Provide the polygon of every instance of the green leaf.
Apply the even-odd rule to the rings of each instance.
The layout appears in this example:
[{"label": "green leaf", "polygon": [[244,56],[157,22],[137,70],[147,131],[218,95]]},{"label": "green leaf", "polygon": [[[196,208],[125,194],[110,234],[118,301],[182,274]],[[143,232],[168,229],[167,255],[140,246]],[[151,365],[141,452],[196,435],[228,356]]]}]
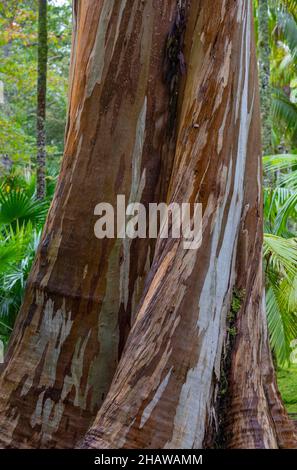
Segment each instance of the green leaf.
[{"label": "green leaf", "polygon": [[264,245],[263,249],[265,258],[267,259],[272,269],[280,273],[284,276],[293,276],[297,275],[297,239],[293,238],[287,239],[271,234],[264,234]]},{"label": "green leaf", "polygon": [[11,225],[15,226],[16,222],[20,225],[28,223],[29,221],[34,225],[39,226],[43,224],[45,220],[48,208],[48,203],[45,201],[40,201],[32,197],[28,196],[24,190],[13,190],[5,193],[3,189],[0,192],[0,224]]}]

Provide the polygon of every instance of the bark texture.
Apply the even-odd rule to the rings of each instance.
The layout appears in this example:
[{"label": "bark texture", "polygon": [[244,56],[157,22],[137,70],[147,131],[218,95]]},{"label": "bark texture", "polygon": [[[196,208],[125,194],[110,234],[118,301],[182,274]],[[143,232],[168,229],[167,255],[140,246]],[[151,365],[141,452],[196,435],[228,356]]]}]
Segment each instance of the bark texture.
[{"label": "bark texture", "polygon": [[[3,447],[73,447],[81,438],[81,447],[109,448],[200,448],[204,446],[257,447],[294,446],[294,436],[278,395],[270,357],[264,316],[261,265],[262,214],[258,91],[250,1],[164,0],[83,0],[74,2],[75,19],[70,78],[70,101],[65,153],[58,185],[0,381],[0,442]],[[94,206],[103,201],[116,205],[116,194],[125,194],[129,202],[203,202],[203,243],[198,251],[184,250],[183,241],[170,238],[152,243],[147,240],[97,240],[94,236]],[[239,290],[241,302],[236,317],[230,321],[232,297]],[[228,404],[222,389],[222,374],[228,383]],[[277,430],[277,424],[285,425],[282,433]]]},{"label": "bark texture", "polygon": [[96,240],[94,233],[94,207],[102,201],[116,205],[116,194],[125,194],[128,202],[156,202],[166,194],[173,158],[173,140],[167,132],[170,92],[164,77],[163,51],[176,14],[175,1],[147,0],[84,0],[74,2],[74,29],[70,79],[69,113],[66,134],[65,153],[58,184],[36,260],[29,280],[24,301],[10,345],[0,387],[0,444],[6,447],[72,447],[88,428],[106,395],[121,353],[153,254],[154,244],[147,240]]},{"label": "bark texture", "polygon": [[39,13],[38,18],[38,72],[37,95],[37,196],[40,200],[46,196],[46,132],[45,128],[46,110],[47,71],[47,58],[48,54],[47,33],[47,0],[38,0],[38,9]]},{"label": "bark texture", "polygon": [[[188,70],[179,125],[179,130],[169,195],[171,201],[198,201],[204,204],[203,229],[203,244],[197,252],[185,252],[180,241],[168,240],[158,242],[146,292],[139,307],[133,327],[109,393],[94,423],[81,444],[82,448],[199,448],[206,446],[262,448],[293,447],[296,443],[293,429],[280,402],[270,357],[263,304],[263,287],[261,253],[262,235],[261,158],[259,107],[251,2],[222,1],[219,5],[204,1],[191,3],[187,28],[185,53]],[[231,329],[227,327],[234,292],[240,292],[241,303]],[[228,401],[220,399],[223,373],[226,377]],[[229,354],[229,364],[221,360],[224,354]],[[235,335],[235,341],[227,343],[225,338]],[[227,344],[232,344],[232,351],[226,351]]]}]

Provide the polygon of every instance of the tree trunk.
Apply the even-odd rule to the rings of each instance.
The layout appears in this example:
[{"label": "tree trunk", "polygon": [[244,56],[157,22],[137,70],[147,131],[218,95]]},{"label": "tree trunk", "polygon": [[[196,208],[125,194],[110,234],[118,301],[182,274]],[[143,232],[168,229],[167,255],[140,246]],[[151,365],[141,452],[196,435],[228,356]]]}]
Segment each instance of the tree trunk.
[{"label": "tree trunk", "polygon": [[261,107],[262,129],[262,148],[264,155],[270,155],[272,152],[272,132],[271,109],[271,96],[270,73],[270,57],[271,53],[269,31],[269,19],[268,0],[258,0],[259,4],[258,10],[259,20],[259,41],[258,45],[259,55],[259,66],[260,88]]},{"label": "tree trunk", "polygon": [[37,92],[37,198],[42,199],[45,197],[46,191],[46,182],[45,178],[46,166],[46,133],[45,129],[46,109],[46,99],[47,77],[47,57],[48,53],[47,34],[47,0],[38,0],[38,8],[39,14],[38,19],[38,69]]},{"label": "tree trunk", "polygon": [[106,395],[116,367],[140,297],[145,276],[150,266],[155,242],[148,239],[111,239],[97,240],[94,234],[94,208],[101,200],[115,205],[117,194],[125,194],[127,201],[145,203],[164,200],[167,190],[173,157],[174,141],[167,129],[170,112],[173,123],[174,112],[168,85],[163,79],[163,49],[175,15],[175,2],[159,0],[110,1],[85,0],[74,2],[74,30],[70,78],[69,114],[66,135],[65,153],[59,180],[35,263],[27,286],[25,298],[9,348],[0,388],[0,410],[1,418],[0,441],[3,446],[30,447],[72,447],[88,428]]},{"label": "tree trunk", "polygon": [[296,443],[293,429],[280,402],[269,352],[263,305],[263,285],[261,256],[262,232],[261,163],[259,110],[251,8],[251,2],[222,2],[221,9],[208,2],[191,2],[187,30],[186,61],[189,65],[181,115],[169,200],[174,201],[202,201],[204,206],[202,247],[195,253],[185,252],[180,241],[171,240],[159,241],[149,279],[149,286],[137,312],[136,319],[109,393],[94,423],[81,444],[82,448],[199,448],[206,446],[262,448],[293,447]]},{"label": "tree trunk", "polygon": [[[74,2],[75,23],[70,78],[70,100],[65,153],[58,185],[36,261],[27,286],[26,295],[10,345],[0,385],[0,444],[5,447],[72,447],[81,438],[81,447],[194,448],[221,446],[240,447],[294,447],[295,435],[279,398],[269,352],[263,305],[263,286],[261,266],[262,223],[260,125],[252,20],[251,2],[223,0],[219,4],[203,0],[120,0],[85,0]],[[203,204],[203,243],[197,251],[185,250],[182,240],[170,238],[156,241],[120,239],[98,240],[94,237],[94,208],[98,202],[108,202],[115,206],[117,194],[124,194],[130,202],[199,202]],[[185,59],[187,72],[180,81]]]}]

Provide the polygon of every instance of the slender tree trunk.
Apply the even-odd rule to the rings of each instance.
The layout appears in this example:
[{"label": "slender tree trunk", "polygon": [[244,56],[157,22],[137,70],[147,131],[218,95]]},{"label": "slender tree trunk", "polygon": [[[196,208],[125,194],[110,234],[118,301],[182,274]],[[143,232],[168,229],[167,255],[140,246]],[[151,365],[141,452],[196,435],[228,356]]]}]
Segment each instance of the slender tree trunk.
[{"label": "slender tree trunk", "polygon": [[45,178],[46,174],[46,133],[45,129],[46,109],[46,99],[47,77],[47,58],[48,54],[47,31],[47,0],[38,0],[38,66],[37,99],[37,197],[40,199],[44,198],[46,193],[46,182]]},{"label": "slender tree trunk", "polygon": [[[3,447],[73,447],[80,439],[82,447],[200,448],[204,446],[259,447],[295,446],[294,434],[278,396],[268,345],[262,301],[261,249],[262,233],[259,110],[252,24],[251,1],[222,0],[219,4],[203,0],[83,0],[74,2],[75,19],[70,78],[70,101],[64,158],[58,185],[41,244],[28,284],[24,301],[10,345],[0,383],[0,442]],[[197,251],[185,250],[182,241],[174,239],[158,240],[156,246],[148,240],[97,240],[94,236],[94,206],[103,201],[116,205],[116,194],[125,194],[129,202],[203,202],[203,244]],[[220,436],[225,433],[229,439],[223,445]],[[225,410],[232,411],[233,404],[235,409],[232,419]],[[185,61],[187,72],[180,81]],[[283,426],[285,439],[277,428]],[[226,386],[231,405],[226,402]]]},{"label": "slender tree trunk", "polygon": [[260,88],[261,107],[262,129],[262,149],[264,154],[268,155],[272,153],[272,132],[271,109],[271,97],[270,74],[270,58],[271,54],[269,30],[269,19],[268,0],[258,0],[259,4],[258,10],[259,20],[259,42],[258,46],[259,56],[259,66]]}]

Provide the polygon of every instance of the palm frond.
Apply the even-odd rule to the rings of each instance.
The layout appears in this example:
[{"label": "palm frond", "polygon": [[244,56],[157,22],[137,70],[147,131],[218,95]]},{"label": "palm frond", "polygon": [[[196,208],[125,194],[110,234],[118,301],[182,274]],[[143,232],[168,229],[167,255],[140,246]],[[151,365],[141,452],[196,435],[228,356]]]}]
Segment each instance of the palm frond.
[{"label": "palm frond", "polygon": [[289,218],[295,215],[296,211],[297,201],[297,192],[295,191],[294,191],[281,208],[278,213],[275,222],[275,231],[280,234],[281,232],[286,230]]},{"label": "palm frond", "polygon": [[284,6],[288,12],[289,13],[292,15],[296,22],[297,24],[297,0],[281,0],[281,2]]},{"label": "palm frond", "polygon": [[293,238],[286,239],[282,237],[271,234],[266,233],[264,236],[264,244],[263,249],[264,255],[272,269],[274,271],[281,273],[281,275],[285,277],[297,275],[297,239]]},{"label": "palm frond", "polygon": [[0,224],[8,225],[14,225],[17,223],[20,225],[28,223],[29,221],[34,225],[39,226],[43,224],[45,220],[48,208],[48,202],[37,200],[33,197],[28,196],[24,190],[14,190],[6,192],[2,189],[0,192]]},{"label": "palm frond", "polygon": [[288,46],[292,57],[296,58],[297,46],[297,24],[294,16],[290,13],[286,11],[278,15],[278,24],[280,29],[282,33],[282,37]]},{"label": "palm frond", "polygon": [[0,273],[8,272],[12,264],[20,262],[23,257],[30,237],[31,227],[27,228],[24,226],[19,227],[18,224],[15,230],[10,226],[4,227],[0,233]]},{"label": "palm frond", "polygon": [[291,102],[289,97],[285,93],[280,90],[274,90],[272,96],[271,111],[274,122],[279,126],[280,121],[285,127],[285,131],[291,134],[295,133],[297,129],[297,106],[295,103]]},{"label": "palm frond", "polygon": [[285,170],[290,169],[293,165],[297,165],[297,154],[275,154],[277,155],[272,155],[264,156],[263,159],[264,168],[268,171]]},{"label": "palm frond", "polygon": [[291,351],[290,345],[292,340],[297,339],[297,317],[295,313],[290,311],[284,294],[284,286],[273,283],[267,288],[266,299],[266,307],[268,324],[271,346],[275,353],[277,358],[278,364],[282,365],[289,362]]},{"label": "palm frond", "polygon": [[297,191],[297,169],[295,169],[297,165],[297,154],[277,154],[263,157],[264,171],[269,174],[277,173],[278,177],[278,181],[280,185],[281,185],[289,191]]}]

